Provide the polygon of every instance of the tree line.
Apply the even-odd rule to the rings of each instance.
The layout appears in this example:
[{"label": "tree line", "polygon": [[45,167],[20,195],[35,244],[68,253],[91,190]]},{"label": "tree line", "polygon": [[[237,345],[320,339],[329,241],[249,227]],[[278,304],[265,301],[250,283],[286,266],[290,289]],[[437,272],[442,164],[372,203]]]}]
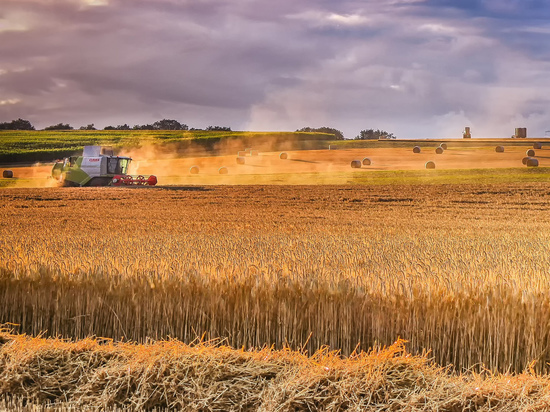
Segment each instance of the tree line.
[{"label": "tree line", "polygon": [[[383,130],[377,129],[367,129],[361,130],[358,135],[354,137],[354,140],[396,139],[396,137],[393,133],[389,133]],[[295,131],[300,132],[310,132],[325,133],[334,134],[337,140],[344,140],[344,135],[340,130],[328,127],[313,128],[309,127],[305,127]]]},{"label": "tree line", "polygon": [[[137,125],[131,127],[127,124],[112,126],[105,126],[103,130],[193,130],[218,131],[231,131],[231,127],[221,126],[209,126],[204,129],[200,129],[190,128],[185,124],[173,119],[162,119],[151,124]],[[379,129],[364,129],[353,139],[358,140],[395,139],[395,135]],[[35,127],[27,120],[19,118],[10,122],[6,122],[0,123],[0,130],[35,130]],[[333,134],[336,140],[344,140],[344,134],[338,129],[327,127],[314,128],[310,127],[304,127],[295,131],[297,132],[308,132]],[[59,123],[54,125],[48,126],[42,129],[47,131],[66,130],[75,130],[70,124]],[[77,130],[97,130],[93,123],[81,127]]]},{"label": "tree line", "polygon": [[[131,127],[127,124],[114,126],[107,126],[102,129],[105,130],[194,130],[217,131],[231,131],[231,128],[226,126],[209,126],[204,129],[189,128],[186,124],[180,123],[179,121],[171,119],[162,119],[151,124],[137,125]],[[10,122],[4,122],[0,123],[0,130],[36,130],[30,121],[19,118]],[[75,130],[74,127],[67,123],[58,123],[44,128],[45,131],[50,131]],[[81,126],[78,130],[98,130],[93,123],[85,126]]]}]

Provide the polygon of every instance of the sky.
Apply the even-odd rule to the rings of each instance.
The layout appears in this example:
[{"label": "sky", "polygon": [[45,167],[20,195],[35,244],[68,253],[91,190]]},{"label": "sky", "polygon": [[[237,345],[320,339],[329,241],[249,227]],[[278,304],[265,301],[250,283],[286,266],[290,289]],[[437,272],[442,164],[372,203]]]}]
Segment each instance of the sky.
[{"label": "sky", "polygon": [[0,0],[0,123],[23,117],[38,128],[65,122],[76,128],[94,123],[95,127],[152,123],[165,118],[178,120],[192,128],[227,126],[235,130],[268,131],[292,131],[304,127],[331,127],[342,131],[347,138],[353,138],[363,129],[383,129],[401,138],[460,138],[465,125],[471,127],[473,137],[511,137],[515,127],[527,127],[529,137],[550,136],[550,2],[546,0],[130,0]]}]

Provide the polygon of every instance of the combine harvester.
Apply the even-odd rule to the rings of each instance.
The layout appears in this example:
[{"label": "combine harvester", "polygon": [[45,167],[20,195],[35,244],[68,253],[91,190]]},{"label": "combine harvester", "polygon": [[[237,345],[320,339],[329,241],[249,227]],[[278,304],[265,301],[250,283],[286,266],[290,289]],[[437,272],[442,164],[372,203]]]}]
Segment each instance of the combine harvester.
[{"label": "combine harvester", "polygon": [[93,146],[85,146],[81,156],[72,156],[56,162],[52,169],[52,177],[56,179],[64,186],[145,186],[143,185],[153,186],[157,184],[157,179],[155,175],[145,176],[141,175],[137,176],[132,176],[128,175],[128,168],[132,159],[124,156],[115,156],[111,147]]}]

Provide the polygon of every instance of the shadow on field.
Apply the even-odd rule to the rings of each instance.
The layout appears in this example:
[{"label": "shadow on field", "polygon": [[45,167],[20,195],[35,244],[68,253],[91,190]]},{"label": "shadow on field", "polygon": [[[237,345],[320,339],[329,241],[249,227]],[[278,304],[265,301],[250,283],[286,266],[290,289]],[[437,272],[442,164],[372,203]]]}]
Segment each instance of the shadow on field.
[{"label": "shadow on field", "polygon": [[154,188],[159,189],[165,190],[180,191],[211,191],[212,189],[201,186],[157,186]]},{"label": "shadow on field", "polygon": [[313,161],[298,159],[289,159],[287,160],[298,162],[315,163],[320,163],[317,161]]}]

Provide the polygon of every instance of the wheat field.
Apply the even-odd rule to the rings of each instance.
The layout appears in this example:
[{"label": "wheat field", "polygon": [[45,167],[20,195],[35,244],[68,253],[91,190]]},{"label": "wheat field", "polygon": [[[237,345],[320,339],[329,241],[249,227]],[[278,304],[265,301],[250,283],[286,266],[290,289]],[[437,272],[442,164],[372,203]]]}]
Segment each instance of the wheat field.
[{"label": "wheat field", "polygon": [[182,187],[143,189],[106,188],[72,189],[11,189],[0,192],[0,323],[14,323],[15,332],[72,338],[100,337],[141,342],[151,339],[176,338],[186,343],[201,339],[222,339],[224,345],[236,348],[286,347],[314,352],[325,345],[345,356],[357,351],[389,345],[402,337],[412,355],[430,349],[435,362],[459,371],[488,369],[503,372],[521,372],[531,365],[536,372],[546,372],[550,358],[550,229],[547,185],[534,183],[517,185],[343,186],[304,186]]}]

